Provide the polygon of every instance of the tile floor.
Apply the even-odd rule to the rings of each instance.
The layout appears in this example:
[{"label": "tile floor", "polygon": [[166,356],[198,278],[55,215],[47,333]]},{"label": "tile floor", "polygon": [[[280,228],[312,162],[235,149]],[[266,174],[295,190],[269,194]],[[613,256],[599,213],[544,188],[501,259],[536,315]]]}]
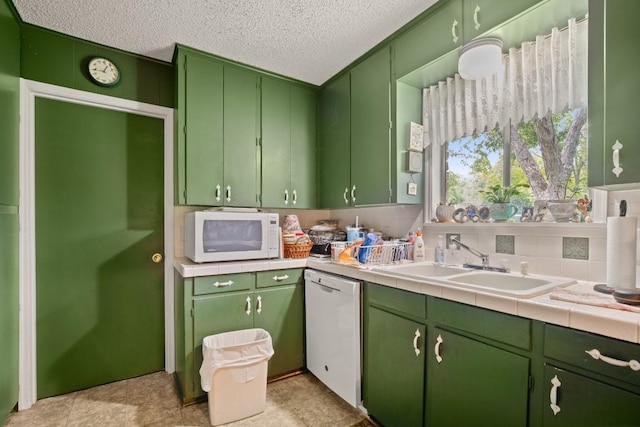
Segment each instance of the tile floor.
[{"label": "tile floor", "polygon": [[[25,411],[12,413],[3,427],[66,427],[79,426],[83,427],[100,426],[128,427],[141,426],[165,427],[184,426],[210,426],[207,402],[182,406],[177,394],[173,376],[162,371],[145,376],[117,382],[38,401],[33,407]],[[311,374],[305,373],[268,384],[265,411],[261,414],[226,425],[236,427],[290,426],[363,427],[373,425],[362,412],[355,409],[342,400]]]}]

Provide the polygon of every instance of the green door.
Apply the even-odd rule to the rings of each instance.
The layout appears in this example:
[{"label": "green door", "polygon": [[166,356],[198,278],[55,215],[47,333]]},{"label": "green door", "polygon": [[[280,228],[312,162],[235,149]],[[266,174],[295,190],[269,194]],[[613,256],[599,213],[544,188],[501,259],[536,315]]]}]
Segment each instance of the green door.
[{"label": "green door", "polygon": [[[430,339],[430,351],[428,355],[428,378],[426,398],[427,425],[443,427],[452,426],[490,425],[515,427],[527,425],[529,370],[529,359],[459,335],[436,328]],[[436,357],[436,349],[441,359],[439,363]]]},{"label": "green door", "polygon": [[161,370],[164,365],[164,264],[151,262],[152,253],[163,252],[163,145],[163,120],[133,114],[39,98],[36,100],[35,155],[36,289],[37,381],[38,399]]},{"label": "green door", "polygon": [[[384,426],[395,427],[423,426],[423,407],[425,360],[425,348],[426,326],[373,307],[369,307],[364,342],[364,405],[372,416]],[[415,343],[419,351],[417,355],[413,344]]]},{"label": "green door", "polygon": [[298,285],[263,289],[255,293],[254,327],[264,329],[270,333],[275,352],[269,363],[268,376],[272,377],[299,369],[304,366],[304,294],[303,287]]},{"label": "green door", "polygon": [[276,208],[292,207],[291,168],[292,161],[291,150],[291,124],[292,120],[291,95],[290,84],[286,81],[264,77],[262,83],[262,206]]},{"label": "green door", "polygon": [[317,207],[316,174],[317,97],[315,90],[307,87],[292,85],[291,90],[291,183],[293,202],[293,207],[310,209]]},{"label": "green door", "polygon": [[186,202],[190,205],[214,206],[223,204],[223,118],[223,64],[207,60],[194,55],[186,55],[185,100],[185,115],[186,129],[185,133],[186,179]]},{"label": "green door", "polygon": [[556,426],[561,427],[614,426],[637,426],[640,422],[640,396],[576,374],[556,368],[550,365],[545,365],[544,395],[548,400],[553,394],[556,398],[555,404],[559,410],[555,414],[551,407],[552,402],[547,400],[543,406],[544,410],[543,421],[544,426],[549,427]]},{"label": "green door", "polygon": [[203,361],[202,348],[202,340],[207,336],[230,331],[253,328],[253,292],[238,292],[236,293],[204,297],[195,299],[193,303],[193,320],[194,348],[192,357],[193,363],[193,390],[195,397],[205,394],[201,387],[199,370]]},{"label": "green door", "polygon": [[320,188],[320,208],[337,208],[350,206],[350,196],[349,192],[351,187],[350,174],[351,161],[350,142],[350,75],[347,73],[324,87],[320,95],[320,138],[318,154],[318,177]]},{"label": "green door", "polygon": [[390,153],[390,129],[391,125],[390,96],[390,51],[388,47],[381,49],[351,70],[351,180],[354,198],[351,202],[356,205],[384,204],[390,202],[390,168],[391,164]]},{"label": "green door", "polygon": [[257,196],[259,181],[258,168],[257,145],[259,104],[258,95],[258,79],[256,74],[246,70],[225,65],[224,72],[224,190],[225,197],[224,204],[228,206],[258,206]]}]

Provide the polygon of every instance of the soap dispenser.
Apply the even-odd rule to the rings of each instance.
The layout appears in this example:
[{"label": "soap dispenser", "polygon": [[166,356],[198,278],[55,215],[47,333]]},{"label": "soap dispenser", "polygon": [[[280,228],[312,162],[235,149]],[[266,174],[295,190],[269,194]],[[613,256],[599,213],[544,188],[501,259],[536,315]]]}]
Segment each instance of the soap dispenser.
[{"label": "soap dispenser", "polygon": [[422,235],[421,229],[418,229],[416,235],[414,245],[413,257],[415,262],[425,261],[425,254],[424,241]]}]

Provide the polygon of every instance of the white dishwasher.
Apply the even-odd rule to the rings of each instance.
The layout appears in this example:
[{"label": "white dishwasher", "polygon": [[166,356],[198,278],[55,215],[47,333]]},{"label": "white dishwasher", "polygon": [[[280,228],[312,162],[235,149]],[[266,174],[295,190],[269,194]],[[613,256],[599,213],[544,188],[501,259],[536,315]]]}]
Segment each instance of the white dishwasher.
[{"label": "white dishwasher", "polygon": [[305,281],[306,339],[306,360],[308,370],[344,400],[357,408],[361,402],[361,363],[360,340],[360,282],[342,277],[307,269],[304,274]]}]

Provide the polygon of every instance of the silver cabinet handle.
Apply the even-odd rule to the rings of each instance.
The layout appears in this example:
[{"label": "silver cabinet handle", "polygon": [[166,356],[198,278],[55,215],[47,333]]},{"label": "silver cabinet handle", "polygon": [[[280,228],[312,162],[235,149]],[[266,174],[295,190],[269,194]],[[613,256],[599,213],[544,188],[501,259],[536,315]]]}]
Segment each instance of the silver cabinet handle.
[{"label": "silver cabinet handle", "polygon": [[231,187],[229,184],[226,188],[226,201],[229,202],[231,201]]},{"label": "silver cabinet handle", "polygon": [[343,194],[343,198],[346,205],[350,204],[349,203],[349,199],[348,201],[347,195],[349,191],[348,187],[345,187],[344,193]]},{"label": "silver cabinet handle", "polygon": [[440,346],[443,342],[443,340],[440,334],[439,334],[436,340],[436,343],[434,349],[435,356],[438,363],[441,363],[443,359],[440,354]]},{"label": "silver cabinet handle", "polygon": [[640,371],[640,363],[636,360],[632,359],[628,361],[619,360],[602,355],[599,350],[595,349],[591,350],[586,350],[585,352],[590,355],[593,359],[600,360],[608,364],[615,366],[624,367],[628,367],[634,371]]},{"label": "silver cabinet handle", "polygon": [[479,20],[478,19],[478,15],[480,11],[480,6],[478,5],[476,5],[474,12],[473,21],[474,19],[474,27],[476,31],[479,30],[480,26]]},{"label": "silver cabinet handle", "polygon": [[624,168],[620,167],[620,151],[623,147],[623,146],[617,139],[615,143],[612,147],[613,151],[613,163],[614,167],[611,171],[617,176],[615,177],[619,177],[622,172]]},{"label": "silver cabinet handle", "polygon": [[356,199],[355,194],[356,189],[356,185],[353,185],[351,192],[351,198],[353,203],[355,203]]},{"label": "silver cabinet handle", "polygon": [[234,282],[230,280],[225,282],[221,282],[215,281],[217,282],[213,283],[213,286],[218,287],[226,287],[232,285]]},{"label": "silver cabinet handle", "polygon": [[285,189],[284,194],[284,204],[287,205],[288,205],[289,200],[289,196],[288,189]]},{"label": "silver cabinet handle", "polygon": [[215,199],[216,201],[220,201],[221,197],[221,187],[218,183],[218,185],[216,185]]},{"label": "silver cabinet handle", "polygon": [[557,391],[561,385],[561,383],[556,374],[553,379],[551,381],[552,387],[550,393],[550,407],[554,414],[554,416],[561,411],[561,409],[557,404]]},{"label": "silver cabinet handle", "polygon": [[261,296],[258,296],[257,298],[257,302],[256,311],[259,315],[260,314],[262,310],[262,301]]},{"label": "silver cabinet handle", "polygon": [[421,335],[419,329],[416,329],[414,336],[413,343],[413,348],[416,355],[417,358],[420,354],[420,350],[418,347],[418,340]]},{"label": "silver cabinet handle", "polygon": [[245,309],[245,313],[248,315],[252,314],[251,313],[251,299],[252,298],[248,297],[246,299]]},{"label": "silver cabinet handle", "polygon": [[278,282],[279,281],[285,280],[289,278],[289,276],[285,274],[286,275],[280,276],[273,276],[273,280]]},{"label": "silver cabinet handle", "polygon": [[292,204],[295,205],[296,205],[297,201],[297,191],[294,189],[292,193],[293,198],[292,200]]},{"label": "silver cabinet handle", "polygon": [[458,39],[458,34],[457,36],[456,30],[458,25],[458,21],[454,19],[451,30],[453,42],[454,44],[457,43]]}]

